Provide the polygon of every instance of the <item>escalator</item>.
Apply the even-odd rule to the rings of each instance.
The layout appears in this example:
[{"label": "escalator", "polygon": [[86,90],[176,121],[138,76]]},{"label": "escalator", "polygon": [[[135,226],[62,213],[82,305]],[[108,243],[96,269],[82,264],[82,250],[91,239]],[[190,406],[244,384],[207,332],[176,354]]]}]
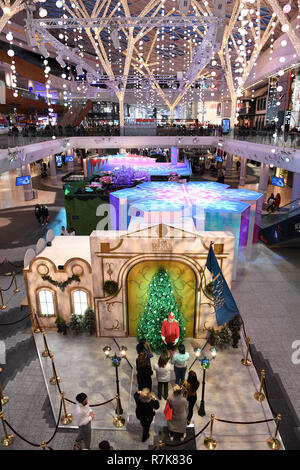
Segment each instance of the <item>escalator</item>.
[{"label": "escalator", "polygon": [[286,205],[281,207],[279,211],[267,214],[262,216],[259,238],[262,242],[271,247],[300,247],[300,198]]}]

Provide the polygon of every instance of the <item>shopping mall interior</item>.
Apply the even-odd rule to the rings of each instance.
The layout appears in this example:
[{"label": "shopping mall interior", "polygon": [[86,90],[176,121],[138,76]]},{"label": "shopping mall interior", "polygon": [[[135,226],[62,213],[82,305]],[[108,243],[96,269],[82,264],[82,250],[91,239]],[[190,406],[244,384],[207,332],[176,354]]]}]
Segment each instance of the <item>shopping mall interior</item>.
[{"label": "shopping mall interior", "polygon": [[300,119],[300,0],[40,0],[0,0],[0,447],[6,451],[60,450],[113,450],[115,455],[136,455],[140,452],[191,455],[195,464],[199,450],[243,450],[252,453],[262,450],[300,450]]}]

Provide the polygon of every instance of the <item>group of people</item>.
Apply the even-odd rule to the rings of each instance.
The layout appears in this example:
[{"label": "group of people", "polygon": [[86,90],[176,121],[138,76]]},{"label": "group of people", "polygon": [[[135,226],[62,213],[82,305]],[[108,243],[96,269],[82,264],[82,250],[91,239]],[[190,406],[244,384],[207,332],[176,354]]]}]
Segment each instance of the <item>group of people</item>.
[{"label": "group of people", "polygon": [[281,197],[279,193],[276,194],[276,197],[274,197],[274,192],[273,194],[272,192],[267,201],[267,207],[266,209],[269,213],[269,211],[274,212],[276,209],[278,212],[280,205],[281,201]]},{"label": "group of people", "polygon": [[182,343],[178,347],[178,352],[172,353],[168,356],[166,353],[162,353],[153,368],[156,373],[157,387],[157,398],[152,392],[152,379],[153,371],[151,365],[151,359],[153,356],[150,346],[144,337],[142,338],[136,348],[138,355],[136,362],[138,389],[134,396],[136,404],[136,416],[140,421],[143,428],[142,442],[145,442],[149,437],[149,431],[151,423],[155,415],[155,410],[159,409],[159,401],[163,398],[167,401],[169,394],[169,384],[171,380],[172,363],[174,367],[175,379],[175,385],[169,401],[169,405],[173,411],[171,420],[167,421],[170,439],[173,440],[175,436],[183,440],[186,435],[186,426],[190,425],[193,413],[193,409],[197,399],[197,390],[199,386],[196,373],[190,370],[186,381],[185,379],[189,357],[189,353],[185,351],[185,347]]},{"label": "group of people", "polygon": [[60,236],[75,236],[76,234],[75,230],[73,229],[75,228],[70,227],[66,230],[65,226],[63,226],[62,225],[61,230]]},{"label": "group of people", "polygon": [[[152,378],[153,372],[150,359],[154,357],[150,346],[146,339],[142,338],[136,346],[136,350],[138,354],[136,361],[136,365],[138,388],[134,395],[134,399],[136,404],[136,416],[140,423],[143,429],[142,438],[142,442],[148,441],[149,435],[150,427],[156,412],[160,407],[160,401],[162,397],[167,400],[172,412],[172,418],[167,421],[168,431],[170,440],[179,439],[182,441],[185,439],[187,426],[191,425],[194,406],[197,400],[197,391],[200,385],[195,372],[190,370],[186,379],[187,365],[189,358],[189,353],[185,351],[185,347],[182,343],[178,347],[178,352],[172,352],[169,357],[166,353],[162,353],[153,368],[156,373],[157,387],[157,397],[152,391]],[[88,399],[86,393],[81,393],[76,396],[76,404],[74,416],[75,422],[79,426],[79,431],[74,444],[74,449],[80,449],[82,440],[86,449],[90,449],[91,437],[91,423],[94,418],[94,414],[88,404]],[[171,364],[174,364],[175,380],[175,384],[172,388],[171,394],[169,396],[169,384],[171,380]],[[108,450],[112,448],[106,440],[99,444],[99,449]]]},{"label": "group of people", "polygon": [[37,204],[35,207],[35,216],[38,222],[38,224],[43,226],[48,224],[49,222],[49,211],[47,205],[43,205]]}]

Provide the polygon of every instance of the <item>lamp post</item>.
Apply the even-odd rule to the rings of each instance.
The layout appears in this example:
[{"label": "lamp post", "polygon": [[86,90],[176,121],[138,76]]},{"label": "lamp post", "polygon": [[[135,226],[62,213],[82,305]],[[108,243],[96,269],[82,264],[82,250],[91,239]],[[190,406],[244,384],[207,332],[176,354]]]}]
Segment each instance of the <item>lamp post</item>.
[{"label": "lamp post", "polygon": [[117,414],[123,414],[123,409],[122,409],[120,396],[119,381],[118,369],[120,365],[122,358],[126,356],[127,347],[123,346],[121,346],[119,352],[120,352],[120,356],[119,357],[115,351],[113,356],[110,356],[111,348],[110,346],[104,346],[103,350],[105,354],[106,358],[110,358],[115,369],[116,377],[116,388],[118,399],[118,403],[116,411]]},{"label": "lamp post", "polygon": [[214,360],[216,356],[217,351],[215,347],[214,347],[210,349],[211,353],[211,358],[210,360],[207,356],[201,357],[201,349],[199,354],[199,348],[195,349],[196,358],[200,360],[200,363],[203,370],[202,387],[202,392],[200,406],[198,411],[198,415],[200,416],[204,416],[206,415],[205,410],[205,404],[204,400],[205,392],[205,384],[206,370],[209,368],[211,360]]}]

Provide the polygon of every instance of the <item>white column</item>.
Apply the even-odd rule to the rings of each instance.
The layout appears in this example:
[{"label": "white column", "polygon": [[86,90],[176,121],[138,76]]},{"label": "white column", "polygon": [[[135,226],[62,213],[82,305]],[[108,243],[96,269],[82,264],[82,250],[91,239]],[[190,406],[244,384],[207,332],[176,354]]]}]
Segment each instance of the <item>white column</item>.
[{"label": "white column", "polygon": [[246,179],[247,163],[247,158],[241,157],[240,175],[240,180],[239,182],[240,186],[244,186],[245,184]]},{"label": "white column", "polygon": [[[23,186],[24,190],[24,200],[27,201],[31,200],[35,197],[33,195],[32,182],[30,178],[30,183],[27,185],[25,185]],[[25,176],[30,175],[31,177],[31,171],[30,164],[26,164],[24,165],[23,165],[21,170],[22,176]]]},{"label": "white column", "polygon": [[227,152],[226,158],[226,162],[225,177],[230,177],[232,173],[233,155],[228,153]]},{"label": "white column", "polygon": [[[293,178],[293,182],[291,198],[291,202],[296,200],[300,198],[300,173],[294,173]],[[291,204],[290,209],[290,210],[294,210],[297,207],[299,207],[298,200],[295,204]]]},{"label": "white column", "polygon": [[261,167],[260,176],[259,186],[258,190],[259,192],[264,194],[264,201],[265,199],[267,194],[267,190],[269,174],[269,164],[261,163]]},{"label": "white column", "polygon": [[[70,172],[74,170],[74,161],[72,162],[68,162],[67,165],[68,171]],[[69,147],[67,150],[67,155],[75,155],[71,152],[73,152],[73,149]]]},{"label": "white column", "polygon": [[56,166],[55,155],[51,155],[49,156],[50,166],[50,178],[51,182],[53,185],[57,185],[57,179]]}]

